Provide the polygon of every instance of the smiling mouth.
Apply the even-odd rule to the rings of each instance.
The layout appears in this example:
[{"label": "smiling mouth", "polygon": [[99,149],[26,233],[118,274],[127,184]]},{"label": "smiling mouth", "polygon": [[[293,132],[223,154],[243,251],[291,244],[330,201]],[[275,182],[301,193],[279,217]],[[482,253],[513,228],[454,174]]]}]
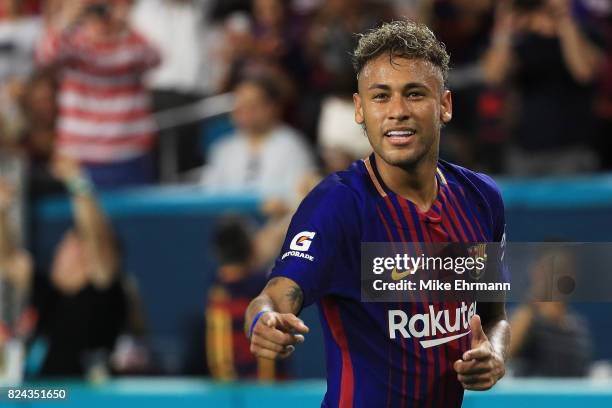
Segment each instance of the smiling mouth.
[{"label": "smiling mouth", "polygon": [[408,144],[412,141],[413,137],[416,133],[416,130],[408,128],[400,129],[389,130],[384,133],[385,136],[389,141],[392,145],[399,146]]},{"label": "smiling mouth", "polygon": [[384,132],[385,136],[390,137],[409,137],[415,134],[416,132],[415,130],[411,129],[403,129],[399,130],[391,130]]}]

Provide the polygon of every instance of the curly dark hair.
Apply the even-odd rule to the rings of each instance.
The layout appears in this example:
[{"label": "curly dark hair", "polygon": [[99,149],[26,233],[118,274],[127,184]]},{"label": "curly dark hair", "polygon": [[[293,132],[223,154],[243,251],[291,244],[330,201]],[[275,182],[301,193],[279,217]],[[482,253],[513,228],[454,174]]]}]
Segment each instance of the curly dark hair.
[{"label": "curly dark hair", "polygon": [[434,34],[426,25],[404,20],[399,20],[386,23],[363,34],[359,34],[359,40],[353,55],[353,65],[358,79],[361,72],[367,63],[381,55],[388,53],[391,61],[395,58],[414,58],[428,61],[440,69],[444,84],[446,84],[448,74],[450,57],[446,50],[445,45],[436,38]]}]

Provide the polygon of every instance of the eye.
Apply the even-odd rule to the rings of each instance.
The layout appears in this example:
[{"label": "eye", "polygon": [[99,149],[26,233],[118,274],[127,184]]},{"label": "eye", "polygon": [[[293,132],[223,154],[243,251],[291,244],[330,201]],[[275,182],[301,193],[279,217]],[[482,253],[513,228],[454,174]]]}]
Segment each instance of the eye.
[{"label": "eye", "polygon": [[423,94],[420,92],[416,91],[412,91],[407,93],[407,97],[413,99],[417,99],[423,97]]},{"label": "eye", "polygon": [[377,93],[379,94],[375,94],[373,97],[374,100],[380,100],[378,101],[384,100],[388,98],[388,95],[385,93]]}]

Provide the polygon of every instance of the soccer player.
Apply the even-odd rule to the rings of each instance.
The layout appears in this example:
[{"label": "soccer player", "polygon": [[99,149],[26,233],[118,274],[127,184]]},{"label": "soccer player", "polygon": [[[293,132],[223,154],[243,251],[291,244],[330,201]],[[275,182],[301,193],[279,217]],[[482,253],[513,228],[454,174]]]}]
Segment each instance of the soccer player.
[{"label": "soccer player", "polygon": [[[403,21],[386,24],[361,36],[353,56],[359,90],[354,96],[356,122],[363,125],[373,149],[373,155],[325,179],[303,201],[292,220],[281,254],[262,293],[250,305],[246,314],[246,332],[250,336],[252,352],[258,356],[272,359],[290,356],[309,330],[297,316],[303,307],[317,302],[324,333],[327,369],[327,391],[322,405],[328,407],[459,407],[462,402],[464,389],[483,390],[491,388],[505,373],[504,362],[509,343],[509,329],[503,303],[480,303],[476,312],[474,303],[442,302],[369,303],[361,301],[360,247],[363,242],[501,242],[504,234],[504,211],[499,190],[490,178],[439,159],[440,128],[452,118],[451,92],[445,88],[449,57],[444,47],[426,26]],[[431,319],[423,330],[408,322],[418,314],[422,320]],[[441,315],[442,330],[432,331],[434,317]]]}]

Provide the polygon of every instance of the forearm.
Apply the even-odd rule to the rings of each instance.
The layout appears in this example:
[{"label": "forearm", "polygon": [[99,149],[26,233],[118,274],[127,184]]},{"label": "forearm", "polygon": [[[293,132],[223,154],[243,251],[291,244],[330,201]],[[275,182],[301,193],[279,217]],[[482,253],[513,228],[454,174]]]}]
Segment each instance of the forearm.
[{"label": "forearm", "polygon": [[271,298],[266,293],[262,293],[252,301],[249,305],[245,314],[245,324],[244,329],[246,337],[249,337],[252,323],[256,315],[261,312],[273,311],[277,311]]},{"label": "forearm", "polygon": [[486,83],[493,85],[498,85],[506,79],[511,68],[512,54],[510,35],[502,35],[498,36],[494,36],[493,41],[490,47],[485,53],[481,63],[482,69]]},{"label": "forearm", "polygon": [[116,255],[113,243],[114,238],[111,232],[110,226],[95,197],[93,189],[86,181],[80,180],[85,184],[80,188],[71,188],[73,209],[76,227],[82,237],[90,252],[92,263],[91,273],[92,283],[98,287],[105,288],[109,286],[112,281],[117,262]]},{"label": "forearm", "polygon": [[72,195],[72,202],[74,213],[76,227],[86,240],[96,244],[104,238],[107,233],[107,221],[98,204],[93,192],[81,192]]},{"label": "forearm", "polygon": [[483,325],[483,329],[489,340],[494,350],[506,361],[509,356],[511,335],[510,332],[510,325],[505,315],[503,315],[491,320]]},{"label": "forearm", "polygon": [[601,54],[598,49],[587,40],[579,29],[575,22],[571,18],[559,26],[559,33],[561,44],[562,54],[568,69],[576,81],[583,83],[587,83],[592,81],[597,72],[598,65],[601,59]]},{"label": "forearm", "polygon": [[270,280],[260,295],[253,300],[248,307],[245,316],[245,334],[249,335],[251,326],[256,315],[261,312],[272,311],[272,312],[298,314],[302,307],[303,299],[303,294],[301,289],[293,280],[286,278],[278,277]]}]

